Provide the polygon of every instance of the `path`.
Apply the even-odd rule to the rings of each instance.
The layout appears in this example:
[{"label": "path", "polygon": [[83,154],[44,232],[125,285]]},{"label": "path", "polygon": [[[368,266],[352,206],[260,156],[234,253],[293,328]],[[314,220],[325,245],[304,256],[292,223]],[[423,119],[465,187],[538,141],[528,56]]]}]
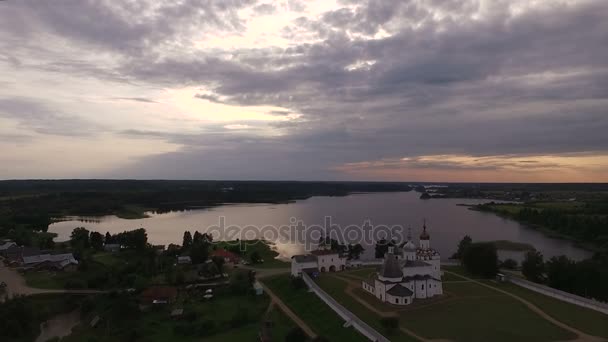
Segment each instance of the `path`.
[{"label": "path", "polygon": [[106,291],[88,290],[62,290],[40,289],[28,286],[23,276],[16,271],[7,267],[0,260],[0,282],[5,282],[7,285],[6,291],[7,297],[11,297],[15,295],[23,295],[46,294],[60,293],[75,294],[94,294],[103,293]]},{"label": "path", "polygon": [[[358,281],[350,277],[341,276],[336,274],[328,274],[347,283],[346,293],[358,302],[373,312],[382,317],[399,317],[397,311],[388,312],[379,310],[356,294],[354,292],[355,289],[360,288],[361,284],[360,285],[361,280],[359,279]],[[420,341],[427,342],[446,342],[450,340],[427,339],[417,334],[411,330],[404,327],[400,325],[399,327],[402,332]]]},{"label": "path", "polygon": [[301,319],[277,296],[272,292],[272,290],[262,282],[258,280],[263,287],[265,291],[270,297],[272,302],[279,306],[279,308],[299,326],[308,336],[312,339],[316,338],[317,336],[311,328]]},{"label": "path", "polygon": [[559,327],[578,335],[578,339],[575,341],[588,341],[592,342],[597,341],[605,341],[605,339],[590,335],[585,333],[562,322],[555,319],[535,305],[521,297],[509,292],[484,283],[467,277],[453,272],[444,270],[444,272],[461,277],[479,285],[489,288],[509,296],[519,301],[528,307],[532,311],[536,313],[543,318],[548,321]]}]

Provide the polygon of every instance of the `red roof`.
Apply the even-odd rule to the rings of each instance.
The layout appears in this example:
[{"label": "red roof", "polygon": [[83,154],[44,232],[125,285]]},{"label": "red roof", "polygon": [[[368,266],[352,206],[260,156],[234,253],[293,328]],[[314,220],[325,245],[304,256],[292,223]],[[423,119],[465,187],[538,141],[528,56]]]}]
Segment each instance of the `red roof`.
[{"label": "red roof", "polygon": [[239,259],[240,261],[240,257],[234,253],[231,252],[223,249],[218,249],[214,251],[211,254],[212,257],[222,257],[222,258],[231,260],[233,262],[238,262]]}]

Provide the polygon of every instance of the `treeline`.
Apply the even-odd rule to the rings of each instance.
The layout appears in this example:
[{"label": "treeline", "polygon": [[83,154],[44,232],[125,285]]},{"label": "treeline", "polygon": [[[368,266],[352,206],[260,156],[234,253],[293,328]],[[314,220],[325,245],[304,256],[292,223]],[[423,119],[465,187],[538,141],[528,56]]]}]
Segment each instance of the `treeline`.
[{"label": "treeline", "polygon": [[529,206],[525,206],[517,211],[503,210],[499,204],[490,203],[477,206],[478,210],[495,212],[512,218],[518,221],[535,225],[540,226],[544,228],[575,239],[581,241],[591,243],[604,249],[608,249],[608,202],[594,202],[588,203],[581,207],[571,208],[537,208]]},{"label": "treeline", "polygon": [[306,198],[317,195],[330,196],[343,196],[353,192],[373,192],[406,191],[412,190],[406,183],[349,182],[304,182],[230,181],[171,181],[60,180],[56,181],[0,181],[0,236],[4,236],[12,229],[24,229],[46,231],[53,218],[74,215],[86,216],[117,215],[127,217],[141,215],[144,210],[160,212],[215,206],[224,203],[279,203]]},{"label": "treeline", "polygon": [[529,252],[522,264],[522,272],[527,279],[536,282],[545,284],[553,288],[588,298],[593,298],[602,301],[608,301],[608,253],[597,253],[590,259],[579,261],[575,261],[565,256],[553,257],[545,263],[542,255],[538,252]]}]

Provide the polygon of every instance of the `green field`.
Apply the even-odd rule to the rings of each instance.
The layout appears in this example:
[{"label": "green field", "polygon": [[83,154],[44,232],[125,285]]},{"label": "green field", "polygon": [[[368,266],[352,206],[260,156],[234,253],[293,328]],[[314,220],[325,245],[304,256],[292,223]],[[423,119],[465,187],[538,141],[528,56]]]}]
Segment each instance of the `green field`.
[{"label": "green field", "polygon": [[608,315],[599,312],[574,305],[537,293],[510,283],[498,283],[487,281],[493,286],[506,290],[527,300],[540,308],[554,318],[575,328],[592,335],[608,338]]},{"label": "green field", "polygon": [[[124,322],[112,321],[116,307],[122,304],[107,297],[100,297],[94,311],[86,316],[81,325],[76,327],[73,334],[61,341],[74,342],[92,340],[113,342],[117,340],[131,340],[134,336],[145,337],[145,341],[252,341],[256,340],[263,322],[270,319],[273,323],[273,341],[284,341],[286,334],[296,325],[291,320],[275,307],[266,315],[270,302],[269,297],[248,295],[242,296],[236,296],[227,294],[216,296],[212,301],[205,301],[198,297],[182,293],[176,303],[170,306],[155,308],[151,310],[127,317]],[[170,312],[175,308],[184,308],[184,317],[179,320],[170,319]],[[87,324],[95,315],[100,315],[102,319],[96,328],[92,328]],[[237,322],[235,317],[240,317],[241,321]]]},{"label": "green field", "polygon": [[36,288],[45,289],[64,289],[66,281],[71,278],[71,274],[67,273],[52,272],[44,271],[38,272],[28,272],[24,274],[25,279],[28,286]]},{"label": "green field", "polygon": [[[415,341],[417,340],[400,331],[396,331],[389,335],[382,326],[380,322],[381,317],[377,314],[358,302],[352,297],[345,292],[347,285],[345,281],[329,276],[322,276],[316,280],[320,287],[341,304],[368,324],[388,338],[392,341]],[[366,294],[362,289],[361,294]]]},{"label": "green field", "polygon": [[297,289],[293,287],[289,276],[285,275],[281,275],[264,279],[264,283],[278,296],[284,301],[286,305],[298,315],[317,335],[322,336],[331,341],[368,341],[352,328],[343,328],[344,322],[331,308],[324,303],[314,294],[303,288]]},{"label": "green field", "polygon": [[377,269],[374,267],[366,267],[358,269],[350,270],[340,273],[352,276],[361,279],[367,279],[372,275],[376,273]]},{"label": "green field", "polygon": [[[399,315],[402,326],[425,338],[434,339],[446,339],[457,341],[544,341],[567,340],[573,338],[573,334],[554,325],[530,310],[522,303],[506,295],[474,283],[459,282],[455,283],[444,283],[445,300],[434,302],[417,301],[410,307],[398,307],[382,303],[362,290],[355,290],[355,293],[379,310],[386,312],[394,312]],[[380,331],[379,315],[362,305],[345,292],[346,282],[331,276],[322,276],[318,281],[319,285],[334,298],[366,322]],[[390,336],[393,341],[410,340],[411,336]]]}]

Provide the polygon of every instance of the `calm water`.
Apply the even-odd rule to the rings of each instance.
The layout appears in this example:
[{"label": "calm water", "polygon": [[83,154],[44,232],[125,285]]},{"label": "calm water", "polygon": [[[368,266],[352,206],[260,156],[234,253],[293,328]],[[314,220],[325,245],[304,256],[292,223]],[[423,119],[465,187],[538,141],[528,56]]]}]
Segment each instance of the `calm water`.
[{"label": "calm water", "polygon": [[[163,214],[152,214],[149,218],[134,220],[126,220],[111,216],[97,218],[95,222],[83,220],[63,221],[50,226],[48,231],[57,233],[59,241],[67,240],[72,230],[76,227],[82,226],[94,231],[115,233],[142,227],[147,230],[149,242],[155,244],[181,243],[184,230],[205,232],[207,228],[218,224],[220,217],[225,217],[226,225],[246,226],[251,225],[260,226],[271,225],[278,226],[290,224],[290,218],[301,220],[307,225],[324,225],[325,216],[332,216],[332,223],[345,227],[352,224],[361,226],[366,219],[375,224],[411,226],[416,241],[421,230],[422,222],[426,217],[428,230],[431,236],[431,245],[441,253],[443,258],[447,258],[455,252],[457,244],[464,235],[470,235],[474,241],[495,240],[504,239],[532,244],[547,257],[564,254],[575,259],[590,257],[591,253],[576,247],[568,241],[550,238],[516,222],[501,218],[493,214],[473,211],[457,204],[477,204],[485,201],[468,199],[444,199],[420,200],[417,192],[402,193],[357,194],[344,197],[316,197],[288,204],[227,205],[210,209],[196,210]],[[303,252],[304,248],[303,244],[281,243],[276,245],[283,258]],[[367,246],[366,256],[373,256],[373,246]]]}]

